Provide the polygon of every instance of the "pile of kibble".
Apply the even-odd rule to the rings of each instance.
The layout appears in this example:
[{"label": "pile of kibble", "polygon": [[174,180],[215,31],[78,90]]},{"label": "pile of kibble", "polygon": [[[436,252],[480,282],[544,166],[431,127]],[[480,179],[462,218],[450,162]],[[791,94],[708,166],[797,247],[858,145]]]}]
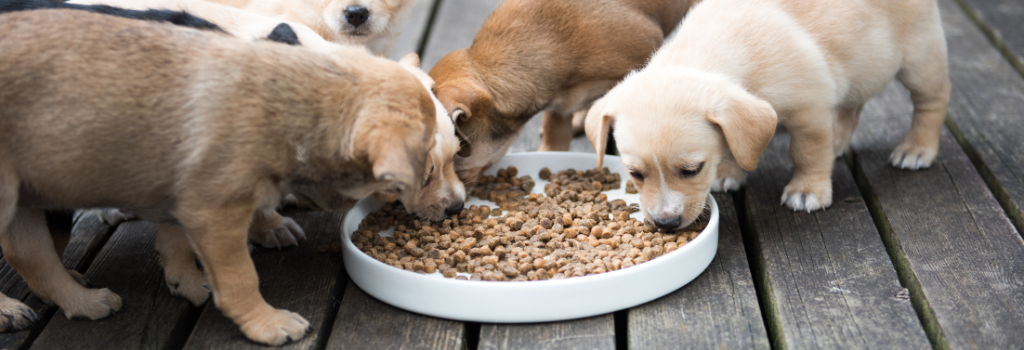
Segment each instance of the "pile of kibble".
[{"label": "pile of kibble", "polygon": [[[471,206],[441,222],[418,220],[403,209],[400,204],[389,204],[366,217],[351,239],[356,247],[375,259],[398,268],[421,273],[441,273],[448,278],[496,281],[517,281],[558,279],[596,274],[627,268],[650,260],[677,249],[695,238],[707,226],[706,215],[684,230],[665,233],[648,222],[641,222],[628,216],[639,209],[636,204],[630,205],[620,199],[611,201],[600,191],[618,188],[621,178],[606,168],[581,171],[570,169],[553,174],[546,168],[541,170],[539,178],[551,181],[545,186],[544,194],[529,193],[536,183],[528,176],[519,177],[515,167],[499,170],[496,176],[486,176],[470,193],[476,197],[489,199],[497,204],[498,208]],[[393,237],[383,237],[377,233],[395,227]],[[502,211],[509,211],[500,218]]]}]

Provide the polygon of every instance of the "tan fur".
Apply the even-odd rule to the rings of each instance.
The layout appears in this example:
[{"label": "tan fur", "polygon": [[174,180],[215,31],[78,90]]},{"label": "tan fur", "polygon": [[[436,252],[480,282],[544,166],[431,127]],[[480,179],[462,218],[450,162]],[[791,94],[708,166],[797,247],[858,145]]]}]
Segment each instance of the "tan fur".
[{"label": "tan fur", "polygon": [[295,193],[322,210],[345,210],[356,200],[377,193],[390,193],[415,206],[420,195],[427,153],[436,129],[434,104],[420,82],[399,65],[357,49],[342,48],[329,55],[312,54],[307,50],[274,43],[249,43],[224,35],[161,24],[66,10],[41,10],[2,15],[0,25],[0,83],[8,88],[0,90],[0,237],[5,257],[39,296],[60,306],[70,315],[99,318],[120,307],[119,298],[109,291],[79,288],[62,266],[47,233],[8,227],[20,215],[32,213],[27,208],[119,207],[164,225],[180,225],[203,265],[217,305],[253,341],[275,345],[304,336],[308,323],[298,315],[269,306],[259,294],[258,279],[246,246],[246,233],[255,211],[274,207],[284,193]]},{"label": "tan fur", "polygon": [[548,1],[544,0],[508,0],[501,3],[491,14],[475,37],[472,46],[450,53],[434,66],[430,73],[436,82],[434,91],[456,121],[457,126],[468,142],[456,161],[457,172],[463,181],[470,182],[504,155],[526,122],[537,112],[545,111],[544,136],[541,150],[568,150],[568,142],[571,137],[571,117],[574,112],[588,108],[592,101],[603,94],[631,70],[640,68],[669,33],[674,29],[690,6],[691,1],[669,0],[646,1],[636,0],[597,1],[589,0]]},{"label": "tan fur", "polygon": [[[351,44],[364,46],[377,55],[388,55],[393,48],[403,25],[410,15],[415,0],[208,0],[285,21],[304,24],[315,31],[326,40],[340,44]],[[366,22],[357,27],[346,22],[344,11],[348,6],[363,6],[369,10],[369,17]]]},{"label": "tan fur", "polygon": [[[893,154],[892,165],[911,170],[929,166],[935,157],[950,90],[946,61],[946,48],[937,6],[933,0],[892,1],[780,0],[719,0],[696,5],[673,40],[655,54],[648,66],[624,80],[597,103],[587,116],[586,131],[595,148],[603,149],[608,128],[614,126],[617,145],[627,167],[645,179],[637,180],[645,216],[666,226],[687,225],[702,211],[708,191],[738,189],[773,135],[777,125],[791,134],[790,154],[794,165],[793,177],[783,192],[782,203],[795,210],[818,210],[831,205],[831,175],[836,155],[847,149],[864,103],[895,76],[910,90],[915,105],[912,128]],[[693,169],[704,164],[699,174],[683,174],[683,169]]]}]

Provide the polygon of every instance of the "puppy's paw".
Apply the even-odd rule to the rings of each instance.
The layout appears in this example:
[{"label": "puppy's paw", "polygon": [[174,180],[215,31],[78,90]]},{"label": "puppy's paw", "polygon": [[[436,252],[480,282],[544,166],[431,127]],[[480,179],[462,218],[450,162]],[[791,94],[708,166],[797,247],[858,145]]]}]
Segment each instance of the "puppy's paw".
[{"label": "puppy's paw", "polygon": [[784,189],[781,202],[785,206],[790,208],[795,211],[802,211],[811,212],[829,207],[832,203],[832,188],[830,178],[828,181],[810,182],[803,182],[791,181]]},{"label": "puppy's paw", "polygon": [[285,310],[269,308],[269,311],[241,325],[241,329],[246,336],[251,340],[259,343],[276,346],[300,339],[311,331],[308,321],[296,313]]},{"label": "puppy's paw", "polygon": [[12,298],[0,295],[0,332],[11,332],[26,329],[30,327],[39,320],[37,315],[32,309],[22,302]]},{"label": "puppy's paw", "polygon": [[116,225],[122,222],[136,219],[136,216],[132,214],[123,212],[121,210],[113,208],[106,208],[102,209],[99,209],[99,216],[102,221],[106,224],[112,226]]},{"label": "puppy's paw", "polygon": [[747,174],[747,172],[737,164],[730,162],[723,162],[719,164],[717,172],[717,178],[711,183],[711,190],[715,192],[722,192],[738,190],[744,185]]},{"label": "puppy's paw", "polygon": [[197,269],[191,269],[185,268],[183,269],[165,268],[165,281],[171,294],[185,299],[195,306],[200,306],[208,300],[211,292],[201,271]]},{"label": "puppy's paw", "polygon": [[733,177],[722,177],[714,180],[711,185],[711,190],[714,192],[724,192],[738,190],[742,187],[744,179],[737,179]]},{"label": "puppy's paw", "polygon": [[937,148],[925,146],[921,146],[911,142],[903,141],[892,153],[889,158],[889,162],[893,167],[910,170],[916,170],[928,168],[932,165],[937,155]]},{"label": "puppy's paw", "polygon": [[64,309],[65,316],[71,319],[77,317],[87,318],[93,320],[99,319],[114,315],[122,308],[122,298],[108,289],[104,288],[102,289],[85,289],[83,293],[74,297],[68,303],[63,303],[59,306]]},{"label": "puppy's paw", "polygon": [[291,218],[283,217],[283,221],[278,226],[261,230],[251,231],[249,237],[254,243],[266,248],[280,248],[298,245],[298,240],[305,240],[306,236],[303,229]]}]

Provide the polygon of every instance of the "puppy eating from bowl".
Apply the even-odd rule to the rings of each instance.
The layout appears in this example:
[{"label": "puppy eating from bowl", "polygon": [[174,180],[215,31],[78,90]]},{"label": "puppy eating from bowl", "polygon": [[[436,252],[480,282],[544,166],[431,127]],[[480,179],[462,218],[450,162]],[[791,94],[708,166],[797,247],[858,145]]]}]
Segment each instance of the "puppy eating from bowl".
[{"label": "puppy eating from bowl", "polygon": [[738,190],[773,136],[777,125],[791,134],[790,155],[794,165],[793,176],[783,192],[782,203],[793,210],[809,212],[829,207],[832,202],[831,174],[836,156],[847,148],[864,104],[895,76],[910,91],[914,104],[911,129],[892,153],[891,165],[906,169],[928,168],[935,159],[950,92],[946,58],[946,47],[937,6],[934,1],[894,2],[881,0],[847,1],[716,0],[700,3],[691,10],[676,36],[656,53],[645,69],[631,74],[592,107],[586,119],[586,134],[597,151],[599,167],[611,127],[624,163],[640,191],[643,214],[660,227],[668,229],[686,226],[702,211],[709,191]]}]

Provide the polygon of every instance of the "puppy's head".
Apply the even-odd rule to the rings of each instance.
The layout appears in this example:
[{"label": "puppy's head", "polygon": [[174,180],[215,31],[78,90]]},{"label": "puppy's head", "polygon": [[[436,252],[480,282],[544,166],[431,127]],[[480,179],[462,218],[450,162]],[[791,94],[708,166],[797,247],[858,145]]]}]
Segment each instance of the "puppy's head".
[{"label": "puppy's head", "polygon": [[444,106],[455,124],[456,134],[460,143],[460,149],[455,158],[455,169],[462,181],[469,183],[475,182],[482,172],[503,157],[518,135],[518,129],[500,123],[506,120],[492,117],[498,113],[493,96],[481,80],[466,50],[462,49],[450,53],[441,59],[430,71],[430,75],[436,82],[433,91]]},{"label": "puppy's head", "polygon": [[[426,178],[423,182],[423,190],[420,197],[419,204],[412,206],[406,204],[406,208],[413,213],[422,218],[435,221],[444,219],[448,215],[459,212],[463,207],[466,195],[466,190],[455,171],[455,157],[460,148],[454,125],[445,108],[436,97],[431,96],[434,102],[437,131],[434,136],[434,146],[427,155]],[[433,80],[419,68],[419,58],[414,53],[410,53],[401,59],[399,63],[419,79],[428,92],[435,85]]]},{"label": "puppy's head", "polygon": [[718,167],[721,162],[735,162],[748,171],[755,169],[759,157],[774,134],[777,116],[771,105],[747,92],[740,86],[719,75],[692,70],[675,68],[651,68],[629,76],[590,109],[586,121],[586,133],[598,154],[598,167],[602,162],[609,129],[613,128],[617,146],[623,161],[641,195],[641,205],[644,216],[663,229],[674,229],[688,226],[703,212],[712,182],[716,179]]},{"label": "puppy's head", "polygon": [[[429,165],[427,157],[435,142],[437,108],[428,91],[415,76],[395,63],[382,58],[373,57],[364,51],[352,49],[339,51],[335,60],[342,69],[341,80],[345,80],[343,71],[354,71],[359,85],[339,85],[336,91],[330,91],[335,87],[326,87],[321,91],[328,96],[317,129],[313,131],[319,140],[317,148],[299,149],[297,158],[306,164],[297,174],[292,190],[300,201],[319,209],[334,210],[333,202],[351,205],[351,200],[358,200],[372,195],[384,201],[400,200],[411,208],[418,205]],[[355,68],[351,55],[365,55]],[[333,118],[329,117],[347,109],[341,114],[349,117]]]},{"label": "puppy's head", "polygon": [[323,23],[334,32],[343,34],[352,41],[357,42],[367,41],[382,33],[397,29],[393,25],[401,11],[411,6],[414,0],[311,0],[320,4]]}]

